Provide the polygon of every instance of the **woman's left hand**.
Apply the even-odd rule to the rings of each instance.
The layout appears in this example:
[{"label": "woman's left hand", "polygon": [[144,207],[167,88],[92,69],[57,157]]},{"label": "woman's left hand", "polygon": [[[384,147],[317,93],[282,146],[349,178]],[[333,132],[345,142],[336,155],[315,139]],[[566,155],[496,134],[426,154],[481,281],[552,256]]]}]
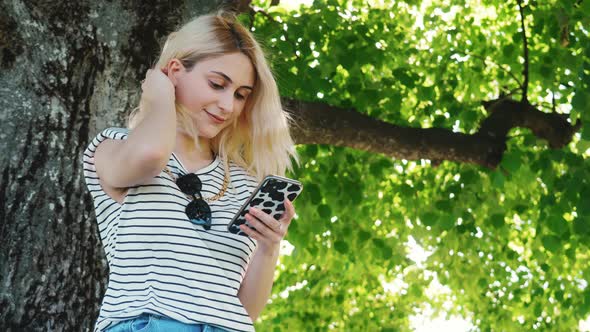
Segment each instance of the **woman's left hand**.
[{"label": "woman's left hand", "polygon": [[252,238],[256,240],[260,249],[267,250],[276,250],[280,247],[280,242],[286,235],[290,224],[295,214],[293,203],[286,198],[284,203],[285,211],[278,221],[269,214],[255,208],[250,208],[245,217],[249,224],[257,229],[253,230],[244,224],[240,225],[240,229]]}]

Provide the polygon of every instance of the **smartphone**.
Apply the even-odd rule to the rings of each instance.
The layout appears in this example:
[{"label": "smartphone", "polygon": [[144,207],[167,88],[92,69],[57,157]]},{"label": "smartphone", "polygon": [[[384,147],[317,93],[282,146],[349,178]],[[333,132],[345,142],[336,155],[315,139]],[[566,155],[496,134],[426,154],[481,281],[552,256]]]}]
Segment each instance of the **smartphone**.
[{"label": "smartphone", "polygon": [[249,228],[256,230],[246,221],[245,216],[251,207],[255,207],[269,214],[278,220],[281,217],[285,210],[284,202],[287,197],[292,203],[299,195],[303,188],[302,184],[298,181],[284,177],[273,175],[268,175],[263,180],[250,197],[246,201],[228,225],[228,231],[234,234],[248,236],[238,227],[245,223]]}]

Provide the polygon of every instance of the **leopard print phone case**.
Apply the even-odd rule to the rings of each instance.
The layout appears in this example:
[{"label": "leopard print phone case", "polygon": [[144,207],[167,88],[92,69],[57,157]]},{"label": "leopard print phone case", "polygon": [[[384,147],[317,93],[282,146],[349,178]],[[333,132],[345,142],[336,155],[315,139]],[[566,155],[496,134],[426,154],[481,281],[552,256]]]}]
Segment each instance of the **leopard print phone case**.
[{"label": "leopard print phone case", "polygon": [[244,204],[228,226],[228,231],[235,234],[247,236],[238,226],[245,224],[250,228],[256,230],[246,221],[245,216],[251,207],[255,207],[269,214],[278,220],[285,211],[284,200],[286,198],[293,202],[301,192],[303,188],[301,182],[280,176],[270,175],[265,177],[260,185],[251,196]]}]

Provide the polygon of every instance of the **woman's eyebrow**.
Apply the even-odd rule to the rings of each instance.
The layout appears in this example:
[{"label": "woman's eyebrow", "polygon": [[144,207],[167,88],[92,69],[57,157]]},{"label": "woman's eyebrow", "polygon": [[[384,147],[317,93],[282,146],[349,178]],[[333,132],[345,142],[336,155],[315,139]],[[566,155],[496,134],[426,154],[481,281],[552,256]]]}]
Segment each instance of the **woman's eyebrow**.
[{"label": "woman's eyebrow", "polygon": [[[219,75],[223,77],[223,78],[231,83],[233,83],[232,79],[224,73],[222,72],[215,71],[211,71],[211,72]],[[239,88],[246,88],[252,90],[253,90],[253,88],[249,86],[242,86]]]}]

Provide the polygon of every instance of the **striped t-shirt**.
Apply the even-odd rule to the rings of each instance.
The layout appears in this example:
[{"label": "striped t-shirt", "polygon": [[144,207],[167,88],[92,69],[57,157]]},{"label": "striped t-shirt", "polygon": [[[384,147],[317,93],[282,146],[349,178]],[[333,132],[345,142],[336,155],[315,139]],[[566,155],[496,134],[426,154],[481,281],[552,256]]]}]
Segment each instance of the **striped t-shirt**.
[{"label": "striped t-shirt", "polygon": [[[102,331],[118,322],[136,317],[145,312],[164,316],[186,323],[206,323],[232,331],[254,331],[253,324],[237,295],[248,264],[257,243],[248,237],[228,233],[227,225],[256,187],[258,181],[240,166],[230,162],[230,183],[224,195],[217,201],[209,202],[212,212],[212,226],[209,231],[189,221],[185,213],[185,206],[191,201],[179,190],[174,180],[188,172],[177,157],[172,154],[166,167],[175,175],[174,179],[164,172],[142,185],[129,188],[123,203],[119,204],[105,193],[99,183],[94,162],[94,154],[99,143],[107,139],[126,139],[128,130],[120,128],[109,128],[98,134],[85,151],[83,159],[85,180],[93,199],[99,230],[109,267],[109,280],[94,331]],[[212,197],[220,191],[224,180],[224,164],[218,156],[211,164],[195,172],[203,184],[201,194],[205,197]]]}]

